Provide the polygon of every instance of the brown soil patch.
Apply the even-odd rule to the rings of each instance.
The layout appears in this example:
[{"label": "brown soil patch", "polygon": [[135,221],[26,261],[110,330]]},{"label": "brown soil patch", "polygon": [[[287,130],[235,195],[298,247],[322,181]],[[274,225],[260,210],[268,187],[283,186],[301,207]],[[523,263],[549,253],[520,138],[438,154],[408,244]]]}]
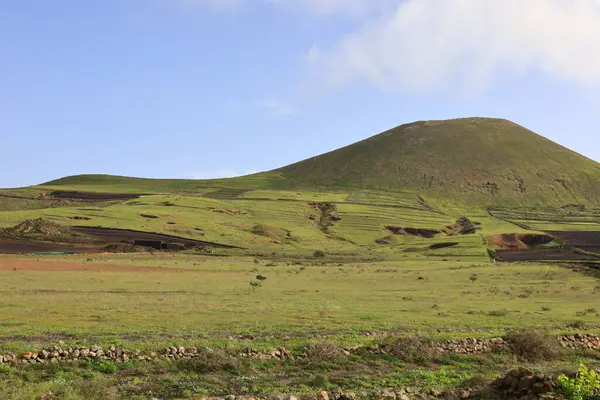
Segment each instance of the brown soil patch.
[{"label": "brown soil patch", "polygon": [[468,218],[462,217],[456,221],[456,223],[446,226],[440,230],[423,228],[422,228],[388,226],[384,227],[394,235],[408,235],[426,238],[434,238],[440,236],[451,236],[475,234],[477,232],[476,223],[471,222]]},{"label": "brown soil patch", "polygon": [[169,272],[177,273],[188,272],[200,272],[200,271],[181,269],[176,269],[156,267],[131,266],[127,265],[109,264],[97,264],[70,262],[42,261],[18,259],[4,259],[0,258],[0,271],[82,271],[105,272],[158,272],[162,273]]},{"label": "brown soil patch", "polygon": [[538,246],[550,243],[555,239],[551,236],[547,235],[527,234],[510,233],[510,234],[493,235],[488,241],[488,245],[497,247],[506,250],[526,250],[535,248]]}]

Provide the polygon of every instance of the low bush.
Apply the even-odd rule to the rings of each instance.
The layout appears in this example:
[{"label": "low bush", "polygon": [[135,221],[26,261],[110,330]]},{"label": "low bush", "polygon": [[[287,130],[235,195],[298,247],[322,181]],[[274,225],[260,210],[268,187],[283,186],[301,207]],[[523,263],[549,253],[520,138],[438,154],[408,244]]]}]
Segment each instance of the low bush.
[{"label": "low bush", "polygon": [[512,350],[516,355],[529,361],[552,361],[561,357],[563,350],[560,346],[557,339],[543,332],[535,330],[523,330],[519,331],[510,332],[504,339],[508,342]]},{"label": "low bush", "polygon": [[417,336],[412,336],[408,337],[392,337],[385,340],[382,345],[388,353],[393,355],[405,362],[416,364],[426,364],[432,361],[438,354],[433,344],[430,340]]},{"label": "low bush", "polygon": [[318,361],[322,361],[334,359],[340,357],[341,353],[336,343],[328,342],[318,342],[316,343],[311,343],[307,348],[306,354],[311,360]]},{"label": "low bush", "polygon": [[197,373],[231,372],[232,373],[238,370],[240,366],[238,359],[231,357],[225,352],[221,350],[199,349],[199,353],[193,358],[189,360],[181,360],[176,364],[180,370],[191,371]]},{"label": "low bush", "polygon": [[112,362],[102,361],[95,361],[91,362],[87,362],[87,368],[91,370],[107,374],[115,374],[118,370],[118,368],[116,364]]}]

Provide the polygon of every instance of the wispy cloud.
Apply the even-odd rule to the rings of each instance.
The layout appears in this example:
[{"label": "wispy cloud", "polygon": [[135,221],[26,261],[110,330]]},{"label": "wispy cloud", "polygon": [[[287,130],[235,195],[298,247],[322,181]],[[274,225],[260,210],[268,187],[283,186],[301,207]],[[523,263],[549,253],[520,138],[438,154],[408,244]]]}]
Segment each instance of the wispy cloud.
[{"label": "wispy cloud", "polygon": [[436,90],[442,87],[460,85],[474,87],[485,87],[500,73],[523,74],[530,71],[541,72],[549,76],[574,82],[587,87],[600,83],[600,16],[600,0],[396,0],[395,10],[382,16],[366,20],[360,29],[348,34],[332,47],[324,48],[317,43],[310,51],[309,57],[317,71],[333,84],[344,84],[357,81],[364,81],[388,89]]},{"label": "wispy cloud", "polygon": [[248,175],[258,173],[259,171],[251,169],[252,170],[238,171],[231,169],[220,169],[222,170],[210,171],[196,171],[186,174],[187,179],[210,179],[229,178]]},{"label": "wispy cloud", "polygon": [[272,113],[276,115],[283,116],[290,115],[294,113],[293,108],[288,105],[275,101],[270,100],[264,101],[259,103],[259,106],[270,111]]}]

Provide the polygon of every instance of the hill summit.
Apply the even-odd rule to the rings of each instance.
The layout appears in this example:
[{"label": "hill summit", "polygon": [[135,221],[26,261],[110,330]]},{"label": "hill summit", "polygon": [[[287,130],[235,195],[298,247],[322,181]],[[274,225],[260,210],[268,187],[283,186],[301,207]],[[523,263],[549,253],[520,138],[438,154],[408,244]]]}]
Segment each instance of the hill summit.
[{"label": "hill summit", "polygon": [[600,199],[600,164],[553,142],[521,126],[507,120],[487,118],[467,118],[442,121],[423,121],[402,125],[352,145],[278,169],[285,177],[320,186],[331,186],[373,188],[389,190],[414,190],[431,195],[465,200],[490,202],[512,200],[548,203],[557,205],[595,203]]}]

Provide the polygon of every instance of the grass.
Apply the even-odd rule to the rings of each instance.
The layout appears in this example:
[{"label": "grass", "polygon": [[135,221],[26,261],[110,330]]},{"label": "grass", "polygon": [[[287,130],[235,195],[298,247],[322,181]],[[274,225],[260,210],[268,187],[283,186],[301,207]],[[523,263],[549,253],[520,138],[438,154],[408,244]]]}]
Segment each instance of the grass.
[{"label": "grass", "polygon": [[[494,264],[478,264],[437,262],[404,262],[353,263],[338,267],[336,263],[327,263],[321,266],[288,266],[268,267],[245,258],[216,260],[197,256],[130,256],[130,264],[182,268],[184,272],[158,270],[139,273],[101,272],[102,265],[122,262],[121,257],[105,256],[97,257],[89,264],[98,266],[100,271],[63,272],[53,271],[0,271],[3,297],[0,301],[0,336],[32,336],[52,332],[62,332],[75,335],[98,334],[132,334],[143,332],[147,335],[188,334],[226,335],[233,332],[274,333],[347,333],[365,330],[417,329],[428,332],[443,328],[464,329],[476,328],[489,330],[530,326],[561,328],[579,319],[590,325],[598,325],[596,313],[577,316],[577,312],[597,306],[598,296],[596,279],[565,269],[527,264],[498,267]],[[261,287],[254,289],[247,284],[259,275],[266,277]],[[469,277],[477,273],[477,281],[471,282]],[[63,261],[78,260],[65,255]],[[552,308],[542,312],[541,306]],[[499,309],[506,311],[495,315]]]}]

